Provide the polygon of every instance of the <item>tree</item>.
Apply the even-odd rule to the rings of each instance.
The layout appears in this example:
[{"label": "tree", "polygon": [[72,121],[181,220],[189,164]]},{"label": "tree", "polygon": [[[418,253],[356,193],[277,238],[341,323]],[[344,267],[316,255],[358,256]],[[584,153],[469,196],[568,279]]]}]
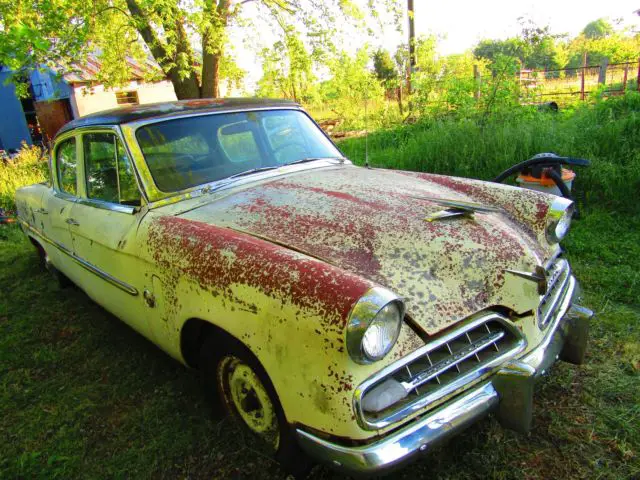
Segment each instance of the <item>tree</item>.
[{"label": "tree", "polygon": [[549,69],[560,68],[556,60],[561,59],[561,54],[558,50],[557,40],[565,36],[551,33],[550,26],[539,26],[530,19],[525,17],[519,17],[519,22],[521,26],[520,36],[509,38],[505,40],[481,40],[474,50],[475,57],[484,58],[495,64],[498,57],[507,57],[518,59],[523,68],[540,69]]},{"label": "tree", "polygon": [[612,25],[605,18],[600,18],[586,25],[582,32],[586,38],[591,39],[595,39],[604,38],[611,35],[614,30]]},{"label": "tree", "polygon": [[[67,67],[75,62],[81,62],[90,53],[100,52],[100,60],[104,62],[105,72],[112,72],[117,78],[105,78],[106,84],[118,84],[126,72],[124,58],[128,55],[143,61],[147,55],[152,56],[172,82],[178,98],[215,97],[219,95],[221,75],[230,72],[238,73],[229,54],[229,31],[231,27],[250,28],[253,22],[246,16],[246,8],[251,5],[258,10],[258,17],[291,25],[302,25],[311,43],[327,46],[339,19],[361,19],[365,14],[350,0],[195,0],[191,2],[178,2],[174,0],[94,0],[90,2],[80,2],[76,0],[0,0],[0,63],[7,65],[16,72],[14,80],[19,81],[20,74],[44,66]],[[400,0],[385,0],[377,3],[369,2],[369,11],[378,14],[378,10],[393,10]],[[104,55],[116,49],[119,55]]]},{"label": "tree", "polygon": [[382,49],[378,49],[373,55],[373,61],[374,71],[379,81],[380,81],[388,88],[397,82],[398,75],[395,64],[391,57],[390,53],[386,50]]}]

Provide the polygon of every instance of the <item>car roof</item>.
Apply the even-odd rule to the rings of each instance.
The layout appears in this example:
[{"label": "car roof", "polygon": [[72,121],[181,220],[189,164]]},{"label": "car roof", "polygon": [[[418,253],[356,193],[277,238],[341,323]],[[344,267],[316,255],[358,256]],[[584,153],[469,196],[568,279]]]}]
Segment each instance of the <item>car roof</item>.
[{"label": "car roof", "polygon": [[117,125],[146,119],[182,116],[197,113],[215,112],[224,110],[239,111],[247,109],[278,107],[299,107],[298,103],[291,100],[281,99],[246,98],[226,98],[224,99],[196,99],[157,103],[142,105],[122,107],[95,113],[75,119],[63,126],[57,133],[56,137],[64,133],[79,127],[110,125]]}]

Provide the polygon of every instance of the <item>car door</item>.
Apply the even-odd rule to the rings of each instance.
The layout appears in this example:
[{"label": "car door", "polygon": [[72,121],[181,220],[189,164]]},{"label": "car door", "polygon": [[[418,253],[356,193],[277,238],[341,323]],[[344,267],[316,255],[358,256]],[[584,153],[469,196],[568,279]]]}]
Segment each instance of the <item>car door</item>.
[{"label": "car door", "polygon": [[148,311],[144,304],[143,294],[145,282],[144,269],[137,250],[135,239],[137,228],[147,210],[142,208],[142,197],[137,183],[133,165],[115,128],[105,128],[83,132],[79,139],[81,147],[80,194],[71,211],[70,224],[74,255],[85,267],[82,286],[89,296],[144,335],[150,336],[147,319]]},{"label": "car door", "polygon": [[46,204],[43,209],[46,214],[42,219],[42,229],[45,236],[57,248],[49,249],[48,253],[56,267],[74,280],[76,271],[72,256],[73,247],[69,221],[72,208],[77,199],[78,191],[78,145],[76,137],[72,136],[57,142],[52,158],[54,177],[52,193],[44,197]]}]

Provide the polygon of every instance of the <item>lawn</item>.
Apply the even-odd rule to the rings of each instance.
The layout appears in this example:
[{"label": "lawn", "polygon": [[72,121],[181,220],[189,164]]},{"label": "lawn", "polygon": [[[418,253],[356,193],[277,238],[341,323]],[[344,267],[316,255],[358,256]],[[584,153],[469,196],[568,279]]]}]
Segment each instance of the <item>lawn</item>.
[{"label": "lawn", "polygon": [[[369,144],[371,163],[487,178],[532,153],[551,149],[594,159],[592,169],[580,171],[576,186],[583,212],[563,245],[585,292],[584,304],[596,312],[586,364],[580,367],[561,363],[537,386],[534,429],[526,436],[504,430],[490,417],[397,474],[393,478],[469,479],[474,478],[520,479],[581,478],[628,479],[640,477],[640,205],[637,196],[640,174],[640,95],[622,106],[612,103],[562,117],[537,117],[519,122],[481,125],[466,121],[426,123],[371,135]],[[0,478],[284,478],[278,466],[252,449],[240,431],[204,403],[196,372],[187,370],[93,302],[79,288],[60,289],[38,263],[31,245],[15,225],[0,227]],[[344,150],[356,160],[362,162],[363,139],[343,143]],[[340,478],[330,470],[319,466],[312,472],[311,479]]]},{"label": "lawn", "polygon": [[[252,450],[230,423],[214,414],[203,401],[196,373],[186,369],[95,304],[78,288],[61,289],[39,266],[33,249],[16,226],[0,228],[0,445],[0,478],[284,478],[278,467]],[[637,233],[640,228],[640,218],[618,218],[601,211],[589,211],[576,224],[565,247],[586,292],[585,303],[597,311],[587,363],[579,367],[561,364],[537,388],[534,431],[524,436],[504,430],[491,417],[398,474],[394,478],[413,478],[417,472],[430,478],[637,478],[640,472],[640,307],[636,296],[640,282],[640,246]],[[321,479],[338,478],[330,469],[317,468],[310,478]]]}]

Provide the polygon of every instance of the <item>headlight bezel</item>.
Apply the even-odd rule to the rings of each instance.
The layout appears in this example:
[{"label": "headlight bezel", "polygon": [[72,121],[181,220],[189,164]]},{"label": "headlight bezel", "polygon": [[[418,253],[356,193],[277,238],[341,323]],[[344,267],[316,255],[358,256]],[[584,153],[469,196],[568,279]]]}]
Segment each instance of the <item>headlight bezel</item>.
[{"label": "headlight bezel", "polygon": [[547,223],[545,231],[547,241],[551,244],[556,244],[563,240],[570,229],[571,222],[575,208],[573,201],[562,197],[557,197],[552,203],[549,208],[547,215]]},{"label": "headlight bezel", "polygon": [[[384,288],[380,287],[374,287],[365,293],[356,303],[352,309],[349,316],[346,334],[346,344],[348,353],[352,360],[359,364],[370,364],[381,360],[386,356],[396,343],[399,336],[405,313],[405,308],[404,301],[399,296]],[[396,332],[383,354],[377,357],[372,357],[364,350],[363,341],[366,332],[381,311],[391,304],[396,304],[398,308],[398,316]]]}]

